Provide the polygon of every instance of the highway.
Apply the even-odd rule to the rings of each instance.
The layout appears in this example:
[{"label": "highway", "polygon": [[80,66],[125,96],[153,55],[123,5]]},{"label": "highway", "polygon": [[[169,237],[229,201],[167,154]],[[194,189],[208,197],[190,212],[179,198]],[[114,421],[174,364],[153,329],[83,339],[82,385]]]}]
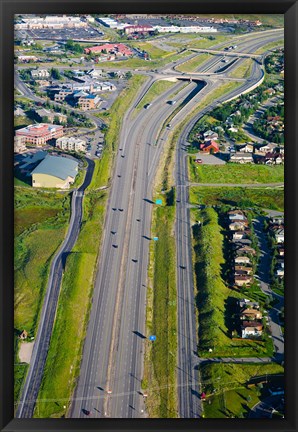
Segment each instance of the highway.
[{"label": "highway", "polygon": [[71,204],[71,216],[67,233],[65,238],[62,244],[56,253],[51,264],[49,278],[43,307],[41,312],[40,323],[38,329],[30,362],[29,370],[26,379],[20,400],[16,412],[16,418],[32,418],[36,400],[42,379],[45,364],[55,318],[63,272],[63,263],[73,247],[79,234],[82,217],[82,204],[84,191],[90,182],[92,177],[94,166],[93,161],[88,161],[88,166],[84,182],[78,190],[73,190]]},{"label": "highway", "polygon": [[[171,113],[195,88],[199,90],[171,121],[172,127],[177,126],[198,103],[202,97],[222,84],[216,73],[210,72],[217,64],[219,59],[212,59],[195,73],[183,75],[183,80],[194,76],[195,80],[205,79],[205,88],[193,81],[176,95],[177,105],[172,106],[164,102],[184,85],[181,81],[155,100],[148,110],[143,109],[134,119],[132,115],[134,107],[156,79],[168,77],[177,78],[178,72],[164,68],[158,73],[147,73],[148,80],[137,95],[134,104],[125,115],[120,133],[119,151],[116,158],[108,203],[97,275],[95,283],[89,322],[82,356],[80,377],[66,417],[86,417],[86,412],[90,411],[92,417],[135,418],[147,416],[141,385],[144,349],[146,343],[145,314],[148,259],[152,205],[152,186],[163,146],[169,132],[161,127]],[[200,417],[202,407],[198,396],[200,389],[196,366],[199,360],[197,356],[197,338],[192,271],[190,219],[188,201],[188,190],[187,165],[185,148],[188,134],[197,119],[219,103],[240,93],[262,79],[263,73],[258,63],[254,62],[251,77],[239,88],[209,104],[206,108],[196,115],[182,132],[179,139],[176,156],[176,169],[177,213],[176,224],[178,311],[178,354],[177,377],[179,408],[179,417]],[[48,346],[47,338],[37,339],[28,375],[17,416],[31,418],[37,393],[36,389],[42,378],[42,364],[45,360]],[[49,323],[55,317],[47,299],[52,291],[55,300],[59,295],[58,280],[47,292],[39,328],[44,329],[49,316]],[[72,226],[72,241],[78,236],[82,191],[76,197],[77,217]],[[262,36],[262,42],[257,39],[239,44],[237,49],[252,52],[265,43]],[[267,33],[265,42],[280,38],[279,33]],[[52,327],[48,327],[46,332],[49,341]],[[64,252],[70,250],[74,243],[70,242]]]}]

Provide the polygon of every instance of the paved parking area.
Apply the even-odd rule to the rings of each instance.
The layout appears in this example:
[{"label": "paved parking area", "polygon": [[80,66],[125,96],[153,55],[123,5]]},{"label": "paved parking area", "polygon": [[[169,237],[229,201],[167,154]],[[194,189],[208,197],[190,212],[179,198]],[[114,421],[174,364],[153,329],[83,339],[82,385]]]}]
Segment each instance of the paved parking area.
[{"label": "paved parking area", "polygon": [[197,158],[202,160],[203,164],[212,165],[224,165],[226,162],[215,155],[199,153],[198,155],[197,153]]}]

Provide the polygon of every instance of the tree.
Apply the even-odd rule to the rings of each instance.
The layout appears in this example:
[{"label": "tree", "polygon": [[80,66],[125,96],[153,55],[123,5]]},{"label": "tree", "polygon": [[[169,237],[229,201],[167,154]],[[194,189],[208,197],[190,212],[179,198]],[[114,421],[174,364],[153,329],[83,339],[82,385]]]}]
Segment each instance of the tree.
[{"label": "tree", "polygon": [[51,68],[50,73],[51,77],[54,79],[60,80],[62,78],[60,73],[58,69],[54,68]]},{"label": "tree", "polygon": [[59,117],[56,115],[55,114],[53,121],[54,124],[58,124],[59,126],[60,122]]},{"label": "tree", "polygon": [[132,76],[132,74],[129,70],[127,73],[126,71],[125,77],[126,79],[130,79]]}]

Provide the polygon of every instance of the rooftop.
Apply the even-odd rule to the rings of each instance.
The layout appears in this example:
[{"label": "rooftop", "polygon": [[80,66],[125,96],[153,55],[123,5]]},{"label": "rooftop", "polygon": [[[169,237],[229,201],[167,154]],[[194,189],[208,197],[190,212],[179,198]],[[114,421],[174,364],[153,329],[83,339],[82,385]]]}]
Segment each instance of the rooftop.
[{"label": "rooftop", "polygon": [[75,178],[78,168],[78,162],[68,158],[64,157],[47,155],[43,160],[31,173],[31,175],[36,174],[45,174],[54,176],[63,179],[61,180],[66,180],[68,176]]}]

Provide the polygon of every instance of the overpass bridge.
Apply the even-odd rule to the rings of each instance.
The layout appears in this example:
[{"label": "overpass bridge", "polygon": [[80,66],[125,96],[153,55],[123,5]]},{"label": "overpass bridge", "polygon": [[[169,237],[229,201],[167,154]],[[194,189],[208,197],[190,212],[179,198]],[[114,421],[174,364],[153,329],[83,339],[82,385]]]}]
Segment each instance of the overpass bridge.
[{"label": "overpass bridge", "polygon": [[251,58],[254,59],[261,60],[262,56],[261,54],[254,54],[241,52],[237,52],[233,50],[232,51],[208,49],[198,48],[192,48],[189,50],[196,52],[203,52],[217,55],[221,55],[233,57]]}]

